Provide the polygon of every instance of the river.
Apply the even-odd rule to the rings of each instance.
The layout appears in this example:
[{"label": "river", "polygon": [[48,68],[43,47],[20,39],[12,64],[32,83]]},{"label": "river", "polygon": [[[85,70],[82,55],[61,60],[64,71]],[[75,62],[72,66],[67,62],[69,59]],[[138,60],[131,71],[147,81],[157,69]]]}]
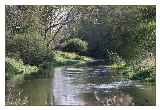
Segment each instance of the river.
[{"label": "river", "polygon": [[33,106],[37,105],[41,106],[41,105],[45,106],[52,105],[79,105],[98,106],[102,105],[106,106],[113,105],[119,106],[117,105],[124,106],[131,105],[142,106],[146,105],[147,106],[154,106],[156,103],[156,88],[155,83],[150,83],[138,81],[134,81],[128,80],[123,76],[125,75],[120,74],[118,70],[112,69],[111,67],[102,65],[95,66],[83,66],[79,67],[75,66],[70,66],[58,67],[54,68],[47,74],[41,75],[37,78],[28,78],[21,82],[10,81],[10,80],[6,81],[6,105],[24,105]]}]

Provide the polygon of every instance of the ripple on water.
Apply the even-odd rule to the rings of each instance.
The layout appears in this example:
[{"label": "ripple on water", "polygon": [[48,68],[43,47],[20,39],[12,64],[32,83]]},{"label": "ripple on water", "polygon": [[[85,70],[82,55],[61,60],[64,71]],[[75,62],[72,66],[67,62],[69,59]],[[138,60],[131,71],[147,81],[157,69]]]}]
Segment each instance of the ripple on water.
[{"label": "ripple on water", "polygon": [[123,87],[132,86],[133,85],[133,81],[128,80],[126,81],[116,81],[109,84],[104,84],[96,85],[95,88],[104,89],[109,89],[116,88],[117,89]]},{"label": "ripple on water", "polygon": [[[92,103],[96,102],[95,105],[97,104],[97,99],[101,100],[98,102],[108,105],[106,101],[109,99],[111,100],[112,98],[113,105],[132,105],[132,94],[133,96],[132,89],[135,87],[139,88],[143,88],[143,84],[136,81],[126,80],[124,80],[116,74],[113,74],[107,70],[104,70],[104,68],[85,68],[87,69],[81,68],[76,68],[70,67],[65,69],[61,68],[57,68],[55,69],[55,73],[56,73],[54,77],[53,90],[55,105],[81,105],[81,102],[88,103]],[[98,75],[102,73],[104,73],[104,75]],[[140,94],[139,90],[140,89],[136,89]],[[139,99],[135,96],[137,100]],[[129,91],[130,89],[131,87],[131,91]],[[130,93],[132,93],[131,95],[130,97]],[[96,82],[99,81],[99,83]]]}]

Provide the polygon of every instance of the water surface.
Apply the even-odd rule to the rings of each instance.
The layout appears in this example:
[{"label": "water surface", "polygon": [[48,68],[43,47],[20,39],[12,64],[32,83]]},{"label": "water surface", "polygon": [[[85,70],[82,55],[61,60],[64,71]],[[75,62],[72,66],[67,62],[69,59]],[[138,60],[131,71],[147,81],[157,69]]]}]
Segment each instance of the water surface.
[{"label": "water surface", "polygon": [[93,66],[77,67],[75,66],[59,67],[56,68],[46,75],[42,75],[38,78],[29,78],[22,82],[16,83],[18,82],[8,81],[6,83],[6,105],[63,105],[95,105],[93,106],[100,105],[124,105],[122,106],[131,105],[155,105],[156,102],[155,83],[148,83],[144,82],[127,80],[124,75],[120,74],[118,70],[115,70],[110,67],[103,66],[102,64],[98,66]]}]

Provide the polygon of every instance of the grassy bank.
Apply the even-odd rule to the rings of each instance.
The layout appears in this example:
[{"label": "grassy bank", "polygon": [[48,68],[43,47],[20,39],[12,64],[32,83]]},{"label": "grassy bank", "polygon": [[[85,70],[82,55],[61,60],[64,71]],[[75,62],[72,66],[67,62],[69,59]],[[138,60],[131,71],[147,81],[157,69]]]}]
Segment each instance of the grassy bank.
[{"label": "grassy bank", "polygon": [[81,56],[75,53],[71,53],[67,52],[56,51],[54,57],[54,65],[58,66],[56,65],[60,66],[67,65],[75,65],[84,64],[89,61],[92,61],[93,59],[89,57],[83,56]]},{"label": "grassy bank", "polygon": [[9,58],[7,57],[5,61],[6,65],[5,64],[6,68],[5,69],[6,73],[5,76],[6,74],[6,79],[16,80],[23,79],[24,75],[29,74],[31,74],[35,72],[38,72],[39,68],[38,70],[38,67],[24,64],[22,60],[21,59]]},{"label": "grassy bank", "polygon": [[54,55],[52,60],[48,61],[45,61],[41,64],[37,66],[33,66],[22,63],[24,62],[20,59],[12,58],[7,57],[6,60],[6,79],[15,80],[24,80],[22,79],[26,76],[24,75],[30,75],[34,73],[38,74],[42,73],[46,73],[50,71],[53,67],[69,65],[78,65],[87,63],[87,62],[92,60],[93,59],[85,56],[81,56],[77,54],[73,53],[64,52],[58,51],[56,51]]},{"label": "grassy bank", "polygon": [[138,68],[134,69],[127,69],[129,70],[128,73],[129,79],[136,80],[142,80],[151,82],[155,82],[155,67],[149,66],[150,67],[141,68],[143,69]]},{"label": "grassy bank", "polygon": [[113,64],[112,67],[116,69],[120,69],[123,74],[128,76],[128,79],[135,80],[139,80],[151,82],[155,82],[156,78],[156,69],[155,62],[155,58],[148,58],[142,61],[137,64],[124,64],[126,65],[118,64]]},{"label": "grassy bank", "polygon": [[88,61],[92,61],[93,59],[89,57],[83,56],[81,56],[75,53],[65,52],[60,51],[56,51],[54,54],[54,56],[52,60],[53,61],[48,62],[44,62],[40,65],[39,69],[40,68],[39,72],[41,73],[43,72],[47,73],[48,72],[54,67],[62,66],[77,65],[83,65],[87,63]]}]

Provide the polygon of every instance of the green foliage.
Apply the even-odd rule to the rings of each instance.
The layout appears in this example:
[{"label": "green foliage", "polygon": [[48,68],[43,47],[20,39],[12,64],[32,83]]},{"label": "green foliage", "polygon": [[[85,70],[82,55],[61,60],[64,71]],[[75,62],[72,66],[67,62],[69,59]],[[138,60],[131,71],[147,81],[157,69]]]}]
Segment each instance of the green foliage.
[{"label": "green foliage", "polygon": [[6,44],[7,53],[17,53],[26,64],[36,65],[40,64],[44,61],[52,59],[53,55],[52,56],[52,51],[47,47],[47,43],[41,38],[42,37],[37,35],[31,34],[32,35],[26,34],[28,35],[22,34],[24,35],[19,34],[21,35],[17,35],[12,39],[7,40],[7,46]]},{"label": "green foliage", "polygon": [[122,68],[120,69],[122,69],[122,73],[128,76],[129,79],[136,80],[152,81],[155,81],[156,80],[155,76],[156,76],[155,66],[155,62],[154,62],[153,58],[149,58],[147,59],[143,59],[145,60],[137,63],[139,64],[135,63],[135,64],[133,63],[129,65],[127,65]]},{"label": "green foliage", "polygon": [[111,52],[107,51],[107,55],[109,56],[109,61],[113,64],[122,65],[122,66],[126,64],[126,63],[117,53],[113,53],[111,50]]},{"label": "green foliage", "polygon": [[7,79],[11,79],[15,80],[18,79],[22,79],[23,78],[25,74],[30,74],[34,72],[37,72],[38,70],[39,69],[35,66],[25,65],[21,59],[17,60],[13,58],[9,58],[7,57],[5,61],[6,65],[5,64],[6,73],[6,77]]},{"label": "green foliage", "polygon": [[56,51],[54,56],[55,62],[55,64],[63,65],[68,64],[73,64],[71,65],[76,64],[86,63],[88,61],[92,61],[92,58],[87,57],[78,55],[79,54],[74,53],[70,53],[66,52]]},{"label": "green foliage", "polygon": [[128,76],[129,79],[134,80],[141,80],[146,81],[153,82],[155,81],[156,71],[155,66],[156,68],[155,63],[155,58],[153,57],[148,57],[148,59],[145,55],[145,59],[144,57],[143,62],[141,58],[141,57],[137,59],[134,59],[132,63],[130,60],[130,64],[122,63],[113,63],[112,66],[114,68],[119,69],[121,70],[121,74],[122,73],[127,76]]},{"label": "green foliage", "polygon": [[129,73],[128,76],[129,74],[129,79],[138,80],[154,81],[155,81],[155,68],[153,67],[146,67],[142,69],[137,69],[133,70],[133,68],[131,72],[130,70]]},{"label": "green foliage", "polygon": [[71,39],[67,41],[65,45],[64,50],[70,52],[79,52],[77,53],[85,52],[87,50],[87,46],[88,46],[87,42],[84,41],[80,39],[76,38],[72,39]]},{"label": "green foliage", "polygon": [[[126,72],[131,79],[139,79],[150,80],[154,79],[155,75],[152,75],[155,62],[149,62],[154,61],[156,52],[155,50],[156,38],[156,10],[155,6],[6,6],[6,55],[12,58],[17,59],[21,59],[26,64],[34,65],[38,65],[43,68],[47,68],[50,64],[56,65],[77,64],[91,60],[89,58],[72,53],[55,52],[54,56],[50,48],[59,50],[62,47],[64,51],[73,52],[97,58],[101,58],[106,59],[106,62],[112,64],[112,67],[117,68],[126,68]],[[10,67],[14,74],[17,74],[16,69],[12,65],[7,63],[8,67]],[[151,59],[152,56],[154,60],[149,60],[148,64],[142,62],[144,61],[148,62],[147,58]],[[126,65],[131,65],[127,68]]]},{"label": "green foliage", "polygon": [[145,50],[154,54],[155,54],[156,42],[156,24],[155,20],[151,20],[153,21],[144,22],[140,23],[137,27],[137,31],[135,35],[136,35],[136,40],[138,49],[141,51],[142,49],[146,49]]},{"label": "green foliage", "polygon": [[72,32],[76,35],[73,36],[78,36],[88,42],[88,51],[89,55],[90,55],[97,58],[105,58],[106,50],[105,52],[106,47],[109,51],[117,52],[120,56],[126,57],[130,55],[132,55],[134,43],[133,40],[133,32],[135,31],[137,23],[136,17],[139,13],[137,6],[84,6],[82,10],[79,10],[83,13],[88,13],[85,15],[81,16],[81,20],[79,20],[79,22],[75,27],[77,30],[77,32]]}]

